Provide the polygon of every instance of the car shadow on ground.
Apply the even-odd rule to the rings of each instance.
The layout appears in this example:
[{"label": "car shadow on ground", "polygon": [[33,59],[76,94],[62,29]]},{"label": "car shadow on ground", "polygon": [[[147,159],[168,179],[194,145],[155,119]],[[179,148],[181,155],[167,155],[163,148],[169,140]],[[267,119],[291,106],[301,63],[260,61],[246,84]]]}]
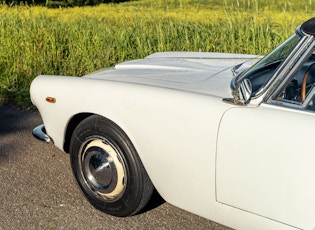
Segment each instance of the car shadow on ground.
[{"label": "car shadow on ground", "polygon": [[155,188],[154,190],[150,200],[146,206],[142,209],[140,213],[137,214],[142,214],[149,211],[154,209],[158,207],[164,203],[165,203],[165,201],[156,190]]}]

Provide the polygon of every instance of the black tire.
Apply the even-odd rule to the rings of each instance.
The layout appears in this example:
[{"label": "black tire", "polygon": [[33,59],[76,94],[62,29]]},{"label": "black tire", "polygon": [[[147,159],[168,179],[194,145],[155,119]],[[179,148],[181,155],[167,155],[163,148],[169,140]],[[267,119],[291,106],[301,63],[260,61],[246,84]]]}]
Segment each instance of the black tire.
[{"label": "black tire", "polygon": [[94,115],[82,121],[75,130],[72,136],[70,144],[70,158],[72,170],[75,178],[81,190],[89,202],[96,208],[106,213],[116,216],[128,216],[133,215],[140,211],[148,202],[152,194],[154,188],[134,147],[125,133],[114,123],[100,116]]}]

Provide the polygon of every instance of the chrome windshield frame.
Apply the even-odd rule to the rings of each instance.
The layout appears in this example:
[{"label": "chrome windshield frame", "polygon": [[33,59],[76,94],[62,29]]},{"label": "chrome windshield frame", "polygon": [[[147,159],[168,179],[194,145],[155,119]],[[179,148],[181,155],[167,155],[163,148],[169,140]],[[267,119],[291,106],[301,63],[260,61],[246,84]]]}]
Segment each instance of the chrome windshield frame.
[{"label": "chrome windshield frame", "polygon": [[257,105],[263,102],[266,102],[281,85],[285,83],[285,78],[290,78],[295,71],[298,66],[305,61],[305,57],[308,56],[309,52],[312,48],[312,44],[314,40],[313,36],[308,36],[304,35],[293,50],[281,64],[266,85],[261,88],[255,97],[250,101]]},{"label": "chrome windshield frame", "polygon": [[310,101],[313,97],[315,93],[315,91],[314,86],[311,90],[307,96],[307,98],[302,102],[298,102],[288,101],[284,100],[280,101],[276,99],[283,89],[292,79],[295,75],[295,73],[300,67],[309,57],[314,50],[315,46],[315,39],[313,36],[309,36],[310,43],[306,43],[309,44],[307,48],[303,54],[303,50],[301,50],[302,55],[301,55],[300,59],[296,62],[296,66],[290,71],[288,73],[283,79],[279,79],[280,83],[280,84],[277,85],[277,89],[274,91],[270,97],[268,97],[267,103],[276,105],[280,105],[285,107],[297,109],[305,109],[308,105]]},{"label": "chrome windshield frame", "polygon": [[[314,43],[314,36],[305,34],[300,30],[300,27],[298,27],[295,34],[301,37],[295,46],[287,56],[277,68],[271,77],[252,97],[249,104],[257,106],[258,105],[269,100],[277,89],[282,85],[286,83],[286,79],[290,78],[294,72],[305,60],[313,48],[312,44]],[[245,78],[246,73],[239,75],[233,79],[235,86],[241,81]],[[232,95],[235,97],[233,93],[236,90],[232,88]]]}]

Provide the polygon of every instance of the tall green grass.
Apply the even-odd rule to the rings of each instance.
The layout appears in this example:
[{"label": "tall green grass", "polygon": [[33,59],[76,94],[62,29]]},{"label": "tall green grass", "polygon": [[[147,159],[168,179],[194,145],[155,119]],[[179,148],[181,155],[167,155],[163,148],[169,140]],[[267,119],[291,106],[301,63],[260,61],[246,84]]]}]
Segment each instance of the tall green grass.
[{"label": "tall green grass", "polygon": [[141,58],[154,52],[163,51],[195,51],[266,54],[290,35],[301,22],[311,16],[313,5],[311,0],[296,2],[269,0],[227,0],[223,1],[219,0],[143,0],[116,4],[102,5],[98,7],[91,7],[67,9],[48,9],[41,7],[33,7],[21,6],[12,8],[4,6],[0,7],[0,98],[26,107],[30,106],[29,93],[29,85],[36,75],[44,74],[80,76],[95,70],[112,66],[116,63],[126,60]]}]

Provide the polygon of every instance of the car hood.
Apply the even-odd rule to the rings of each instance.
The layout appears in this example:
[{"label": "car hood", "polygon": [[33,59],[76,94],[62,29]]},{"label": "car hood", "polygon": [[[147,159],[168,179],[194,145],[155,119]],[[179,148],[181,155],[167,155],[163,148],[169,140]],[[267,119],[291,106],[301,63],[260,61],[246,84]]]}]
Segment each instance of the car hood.
[{"label": "car hood", "polygon": [[238,66],[239,70],[247,68],[259,60],[262,56],[253,55],[218,53],[194,52],[161,52],[150,55],[143,59],[128,61],[116,65],[112,68],[98,71],[85,76],[87,78],[124,82],[148,85],[202,93],[215,95],[223,97],[230,93],[230,82],[233,76],[232,68]]}]

